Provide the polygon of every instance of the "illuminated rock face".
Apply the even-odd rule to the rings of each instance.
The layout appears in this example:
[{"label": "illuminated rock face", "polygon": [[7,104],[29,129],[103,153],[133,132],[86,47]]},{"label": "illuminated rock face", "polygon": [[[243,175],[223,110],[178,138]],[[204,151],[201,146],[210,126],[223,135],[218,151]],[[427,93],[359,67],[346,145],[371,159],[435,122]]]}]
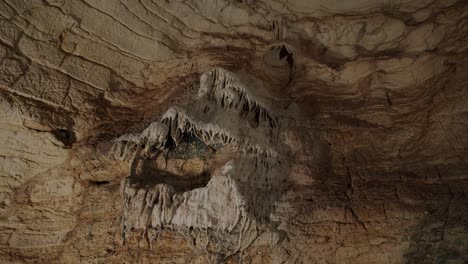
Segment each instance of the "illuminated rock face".
[{"label": "illuminated rock face", "polygon": [[[117,138],[109,154],[120,160],[130,159],[129,175],[122,183],[123,210],[122,221],[122,239],[125,241],[132,231],[144,231],[151,244],[155,238],[151,231],[170,228],[179,232],[208,232],[216,234],[208,242],[218,245],[218,249],[210,251],[208,257],[210,261],[221,261],[247,248],[257,237],[259,231],[280,232],[276,229],[271,227],[273,210],[279,197],[286,189],[284,185],[290,161],[285,158],[286,145],[277,137],[281,130],[281,119],[256,98],[233,73],[217,68],[201,75],[199,85],[197,99],[186,107],[190,112],[180,107],[172,107],[162,115],[161,120],[152,123],[140,133],[126,134]],[[194,238],[194,245],[200,251],[204,250],[205,245]]]},{"label": "illuminated rock face", "polygon": [[468,144],[467,9],[467,1],[299,1],[137,1],[45,0],[22,1],[0,0],[0,262],[7,263],[356,263],[463,263],[468,257],[468,168],[466,164]]}]

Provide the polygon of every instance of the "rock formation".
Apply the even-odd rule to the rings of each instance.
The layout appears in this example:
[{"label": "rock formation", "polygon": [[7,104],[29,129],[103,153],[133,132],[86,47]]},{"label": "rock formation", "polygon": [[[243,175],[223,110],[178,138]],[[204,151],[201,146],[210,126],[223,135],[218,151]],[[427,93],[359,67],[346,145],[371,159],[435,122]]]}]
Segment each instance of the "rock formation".
[{"label": "rock formation", "polygon": [[95,0],[0,0],[0,263],[465,263],[468,258],[468,74],[468,2],[460,0],[404,0],[326,1],[322,0],[164,1],[138,0],[103,1]]}]

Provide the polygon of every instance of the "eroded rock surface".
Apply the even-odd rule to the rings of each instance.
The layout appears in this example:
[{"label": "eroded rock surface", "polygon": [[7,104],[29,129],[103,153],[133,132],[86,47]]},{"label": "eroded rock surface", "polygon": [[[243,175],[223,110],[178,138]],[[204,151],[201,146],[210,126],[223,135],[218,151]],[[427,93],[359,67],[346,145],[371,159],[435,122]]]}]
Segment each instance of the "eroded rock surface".
[{"label": "eroded rock surface", "polygon": [[468,257],[468,92],[468,47],[467,2],[454,0],[400,1],[301,1],[198,1],[0,0],[0,263],[389,263],[464,263]]}]

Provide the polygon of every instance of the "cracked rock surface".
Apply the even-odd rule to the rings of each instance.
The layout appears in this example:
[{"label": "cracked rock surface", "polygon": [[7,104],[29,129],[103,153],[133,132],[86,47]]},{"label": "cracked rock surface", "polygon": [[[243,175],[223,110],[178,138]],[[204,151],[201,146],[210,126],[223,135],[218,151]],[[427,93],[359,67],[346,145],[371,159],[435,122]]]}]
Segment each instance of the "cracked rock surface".
[{"label": "cracked rock surface", "polygon": [[464,263],[468,258],[468,3],[462,0],[373,0],[355,1],[295,0],[191,1],[121,0],[0,0],[0,263]]}]

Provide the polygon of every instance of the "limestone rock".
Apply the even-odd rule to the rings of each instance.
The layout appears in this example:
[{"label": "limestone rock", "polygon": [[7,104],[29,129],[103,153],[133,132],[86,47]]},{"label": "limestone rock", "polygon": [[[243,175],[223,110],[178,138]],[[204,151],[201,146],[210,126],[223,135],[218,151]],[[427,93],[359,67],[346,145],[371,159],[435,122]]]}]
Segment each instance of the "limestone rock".
[{"label": "limestone rock", "polygon": [[0,263],[464,263],[468,257],[468,165],[468,75],[467,1],[456,0],[365,0],[361,1],[299,0],[229,0],[162,1],[36,0],[26,1],[0,0]]}]

